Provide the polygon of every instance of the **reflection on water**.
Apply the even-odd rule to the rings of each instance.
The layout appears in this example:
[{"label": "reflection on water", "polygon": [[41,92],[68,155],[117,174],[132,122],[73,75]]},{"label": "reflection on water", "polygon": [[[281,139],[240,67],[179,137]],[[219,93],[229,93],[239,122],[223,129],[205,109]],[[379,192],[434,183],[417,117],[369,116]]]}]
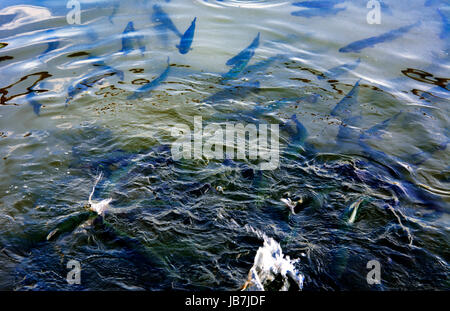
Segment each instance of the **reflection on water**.
[{"label": "reflection on water", "polygon": [[[286,290],[345,290],[448,289],[450,173],[448,146],[450,139],[449,113],[448,22],[450,7],[443,1],[381,1],[381,24],[367,23],[367,1],[246,1],[242,0],[152,1],[81,1],[81,25],[68,24],[66,4],[59,1],[4,0],[0,7],[0,289],[28,290],[143,289]],[[279,125],[280,165],[276,170],[259,170],[259,159],[173,159],[171,127],[182,123],[193,129],[196,116],[202,116],[203,126],[231,124]],[[78,260],[82,266],[81,284],[70,285],[66,280],[68,260]],[[367,284],[367,263],[374,259],[381,263],[381,285]],[[110,202],[104,216],[94,212],[101,202]]]}]

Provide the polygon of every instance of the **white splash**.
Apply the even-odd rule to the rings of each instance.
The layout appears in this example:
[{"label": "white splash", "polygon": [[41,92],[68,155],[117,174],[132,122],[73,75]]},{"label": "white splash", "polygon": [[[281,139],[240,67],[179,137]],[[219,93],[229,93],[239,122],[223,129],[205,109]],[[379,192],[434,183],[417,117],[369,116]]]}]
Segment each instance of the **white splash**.
[{"label": "white splash", "polygon": [[289,277],[297,284],[300,290],[303,288],[304,276],[295,268],[294,264],[298,262],[300,259],[291,260],[289,256],[284,256],[280,244],[273,239],[268,237],[263,233],[259,232],[248,226],[252,232],[263,238],[264,242],[263,246],[259,248],[256,254],[253,265],[248,275],[248,278],[243,287],[242,290],[248,289],[251,290],[264,291],[266,286],[272,282],[280,274],[283,280],[283,284],[280,290],[285,291],[289,289]]},{"label": "white splash", "polygon": [[112,200],[112,198],[109,198],[95,203],[92,201],[92,197],[95,191],[97,184],[101,179],[103,175],[102,171],[97,178],[95,182],[91,193],[89,197],[89,209],[96,212],[99,215],[104,216],[104,212],[109,208],[109,204]]}]

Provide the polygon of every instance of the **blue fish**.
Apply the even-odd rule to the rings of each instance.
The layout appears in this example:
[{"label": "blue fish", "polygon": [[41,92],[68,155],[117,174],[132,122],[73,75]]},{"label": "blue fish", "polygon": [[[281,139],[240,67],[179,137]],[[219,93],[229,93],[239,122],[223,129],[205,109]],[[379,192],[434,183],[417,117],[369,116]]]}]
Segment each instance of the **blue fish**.
[{"label": "blue fish", "polygon": [[240,76],[245,75],[246,77],[260,74],[267,68],[275,61],[281,58],[280,54],[273,56],[249,66],[244,66],[249,63],[247,61],[240,66],[234,67],[228,72],[222,75],[222,82],[225,81],[235,79]]},{"label": "blue fish", "polygon": [[237,85],[229,86],[224,87],[223,89],[212,95],[203,101],[205,103],[214,104],[225,101],[237,98],[243,98],[252,93],[259,91],[260,85],[260,81],[245,83]]},{"label": "blue fish", "polygon": [[356,115],[347,118],[343,120],[339,127],[339,130],[336,139],[337,144],[343,149],[347,149],[349,148],[353,150],[356,145],[357,145],[360,134],[360,128],[362,124],[362,115]]},{"label": "blue fish", "polygon": [[190,26],[186,31],[181,38],[180,43],[180,44],[176,46],[181,54],[186,54],[190,51],[194,36],[195,30],[196,17],[195,17]]},{"label": "blue fish", "polygon": [[439,197],[409,181],[410,176],[410,172],[402,165],[402,161],[381,151],[374,149],[360,139],[359,143],[363,150],[364,155],[370,162],[373,172],[377,167],[382,169],[384,178],[380,176],[385,182],[387,188],[395,193],[397,197],[417,204],[421,204],[428,208],[430,208],[439,213],[445,211],[448,205]]},{"label": "blue fish", "polygon": [[[355,62],[341,65],[335,67],[328,70],[326,73],[327,76],[334,79],[349,71],[356,69],[360,63],[361,59],[359,57]],[[318,79],[324,79],[326,78],[322,75],[318,75]]]},{"label": "blue fish", "polygon": [[107,77],[116,74],[116,72],[114,71],[107,71],[101,74],[89,75],[82,78],[74,86],[70,86],[68,89],[68,97],[66,100],[66,106],[70,100],[71,100],[77,95],[87,90],[92,87],[97,83],[101,81]]},{"label": "blue fish", "polygon": [[257,35],[250,45],[235,56],[228,60],[226,63],[227,66],[239,66],[243,63],[248,63],[249,61],[253,56],[255,52],[255,49],[259,46],[260,40],[260,33],[257,34]]},{"label": "blue fish", "polygon": [[443,141],[438,143],[437,145],[432,146],[426,150],[420,152],[409,156],[408,158],[408,162],[416,166],[418,166],[422,164],[426,161],[433,156],[433,154],[439,151],[444,151],[450,143],[450,128],[449,127],[445,128],[444,133],[445,137]]},{"label": "blue fish", "polygon": [[360,139],[365,140],[369,138],[380,139],[381,135],[383,134],[385,129],[402,114],[402,110],[390,118],[387,119],[363,132],[360,137]]},{"label": "blue fish", "polygon": [[308,9],[297,11],[291,12],[291,15],[299,17],[303,17],[308,18],[319,16],[323,17],[326,16],[335,15],[341,11],[343,11],[347,8],[311,8],[313,9]]},{"label": "blue fish", "polygon": [[357,98],[359,91],[359,86],[361,79],[359,79],[355,84],[351,91],[337,104],[331,112],[330,114],[333,116],[338,116],[342,118],[342,119],[346,119],[351,117],[351,107],[357,103]]},{"label": "blue fish", "polygon": [[309,134],[305,126],[300,122],[295,114],[293,114],[288,122],[282,124],[280,128],[287,132],[289,138],[287,147],[284,151],[285,157],[298,157],[300,154],[302,157],[307,156],[307,157],[315,155],[317,153],[313,145],[305,141],[307,140]]},{"label": "blue fish", "polygon": [[168,57],[167,62],[167,66],[163,73],[152,81],[142,86],[135,91],[132,95],[128,96],[127,100],[132,100],[140,98],[144,96],[149,95],[149,93],[160,85],[167,77],[170,71],[170,60]]},{"label": "blue fish", "polygon": [[356,41],[346,46],[339,49],[339,52],[344,53],[353,52],[357,53],[366,48],[373,47],[378,44],[385,42],[394,40],[398,38],[408,32],[413,28],[418,26],[422,23],[419,21],[417,23],[401,27],[397,29],[392,30],[381,35],[368,38]]},{"label": "blue fish", "polygon": [[130,21],[127,25],[122,35],[122,48],[121,53],[122,51],[125,55],[131,52],[134,48],[135,41],[141,51],[143,54],[145,51],[145,46],[142,42],[142,36],[139,36],[135,34],[136,30],[135,31],[134,25],[132,21]]},{"label": "blue fish", "polygon": [[152,22],[156,23],[158,25],[154,26],[159,30],[170,30],[175,33],[175,34],[181,38],[183,34],[181,34],[173,23],[169,16],[163,10],[160,5],[156,4],[153,7]]},{"label": "blue fish", "polygon": [[303,145],[308,136],[308,132],[306,128],[304,126],[298,119],[296,115],[297,114],[293,114],[291,118],[291,122],[293,122],[295,129],[294,131],[290,131],[290,141],[292,144]]}]

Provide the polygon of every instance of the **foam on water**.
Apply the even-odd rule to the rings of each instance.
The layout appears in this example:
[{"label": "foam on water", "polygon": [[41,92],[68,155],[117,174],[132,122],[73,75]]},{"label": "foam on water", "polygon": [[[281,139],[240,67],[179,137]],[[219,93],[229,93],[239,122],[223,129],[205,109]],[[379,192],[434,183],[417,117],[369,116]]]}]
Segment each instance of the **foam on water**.
[{"label": "foam on water", "polygon": [[282,278],[282,285],[279,291],[287,291],[290,287],[290,280],[296,283],[300,290],[303,288],[304,276],[300,273],[294,265],[299,262],[299,259],[292,259],[288,256],[283,254],[280,244],[272,238],[267,237],[265,234],[260,232],[249,226],[248,229],[264,240],[263,246],[258,249],[254,261],[254,263],[249,273],[248,278],[243,288],[244,289],[262,291],[266,290],[269,285],[279,276]]}]

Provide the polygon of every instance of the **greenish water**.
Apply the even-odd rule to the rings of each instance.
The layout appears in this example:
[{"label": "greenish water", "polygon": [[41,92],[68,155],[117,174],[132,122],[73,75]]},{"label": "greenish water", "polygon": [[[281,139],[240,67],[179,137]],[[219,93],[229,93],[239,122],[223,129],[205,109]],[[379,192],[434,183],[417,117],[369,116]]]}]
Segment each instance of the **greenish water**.
[{"label": "greenish water", "polygon": [[[383,1],[380,24],[368,24],[366,1],[336,1],[337,12],[318,11],[317,17],[295,16],[302,8],[289,1],[200,0],[192,1],[81,1],[81,25],[68,25],[66,1],[22,1],[1,1],[0,12],[0,290],[91,290],[128,289],[237,290],[245,284],[259,251],[270,251],[268,245],[279,245],[298,275],[304,276],[303,290],[382,290],[449,289],[449,120],[449,80],[448,29],[442,16],[450,16],[448,1]],[[172,159],[172,127],[179,123],[194,128],[194,117],[202,117],[203,125],[223,123],[279,124],[280,164],[275,170],[260,170],[258,160]],[[196,17],[194,36],[188,54],[179,53],[180,36],[162,26],[157,6],[166,12],[182,36]],[[87,220],[85,207],[99,172],[104,173],[95,190],[93,200],[113,199],[103,219]],[[358,51],[346,53],[338,51],[353,42],[382,34],[413,24],[410,30]],[[226,62],[254,42],[259,32],[259,41],[250,56],[223,79],[232,67]],[[368,261],[377,259],[381,266],[381,285],[367,284]],[[66,281],[69,260],[80,261],[81,283],[73,286]],[[284,280],[295,290],[300,286],[293,276],[279,276],[264,286],[270,290],[280,289]],[[131,20],[135,31],[134,47],[124,54],[123,31]],[[155,80],[152,91],[132,100],[133,92]],[[301,201],[291,211],[282,200]],[[47,235],[60,225],[62,231],[47,241]],[[349,70],[329,70],[348,63]],[[360,202],[353,217],[350,205]]]}]

